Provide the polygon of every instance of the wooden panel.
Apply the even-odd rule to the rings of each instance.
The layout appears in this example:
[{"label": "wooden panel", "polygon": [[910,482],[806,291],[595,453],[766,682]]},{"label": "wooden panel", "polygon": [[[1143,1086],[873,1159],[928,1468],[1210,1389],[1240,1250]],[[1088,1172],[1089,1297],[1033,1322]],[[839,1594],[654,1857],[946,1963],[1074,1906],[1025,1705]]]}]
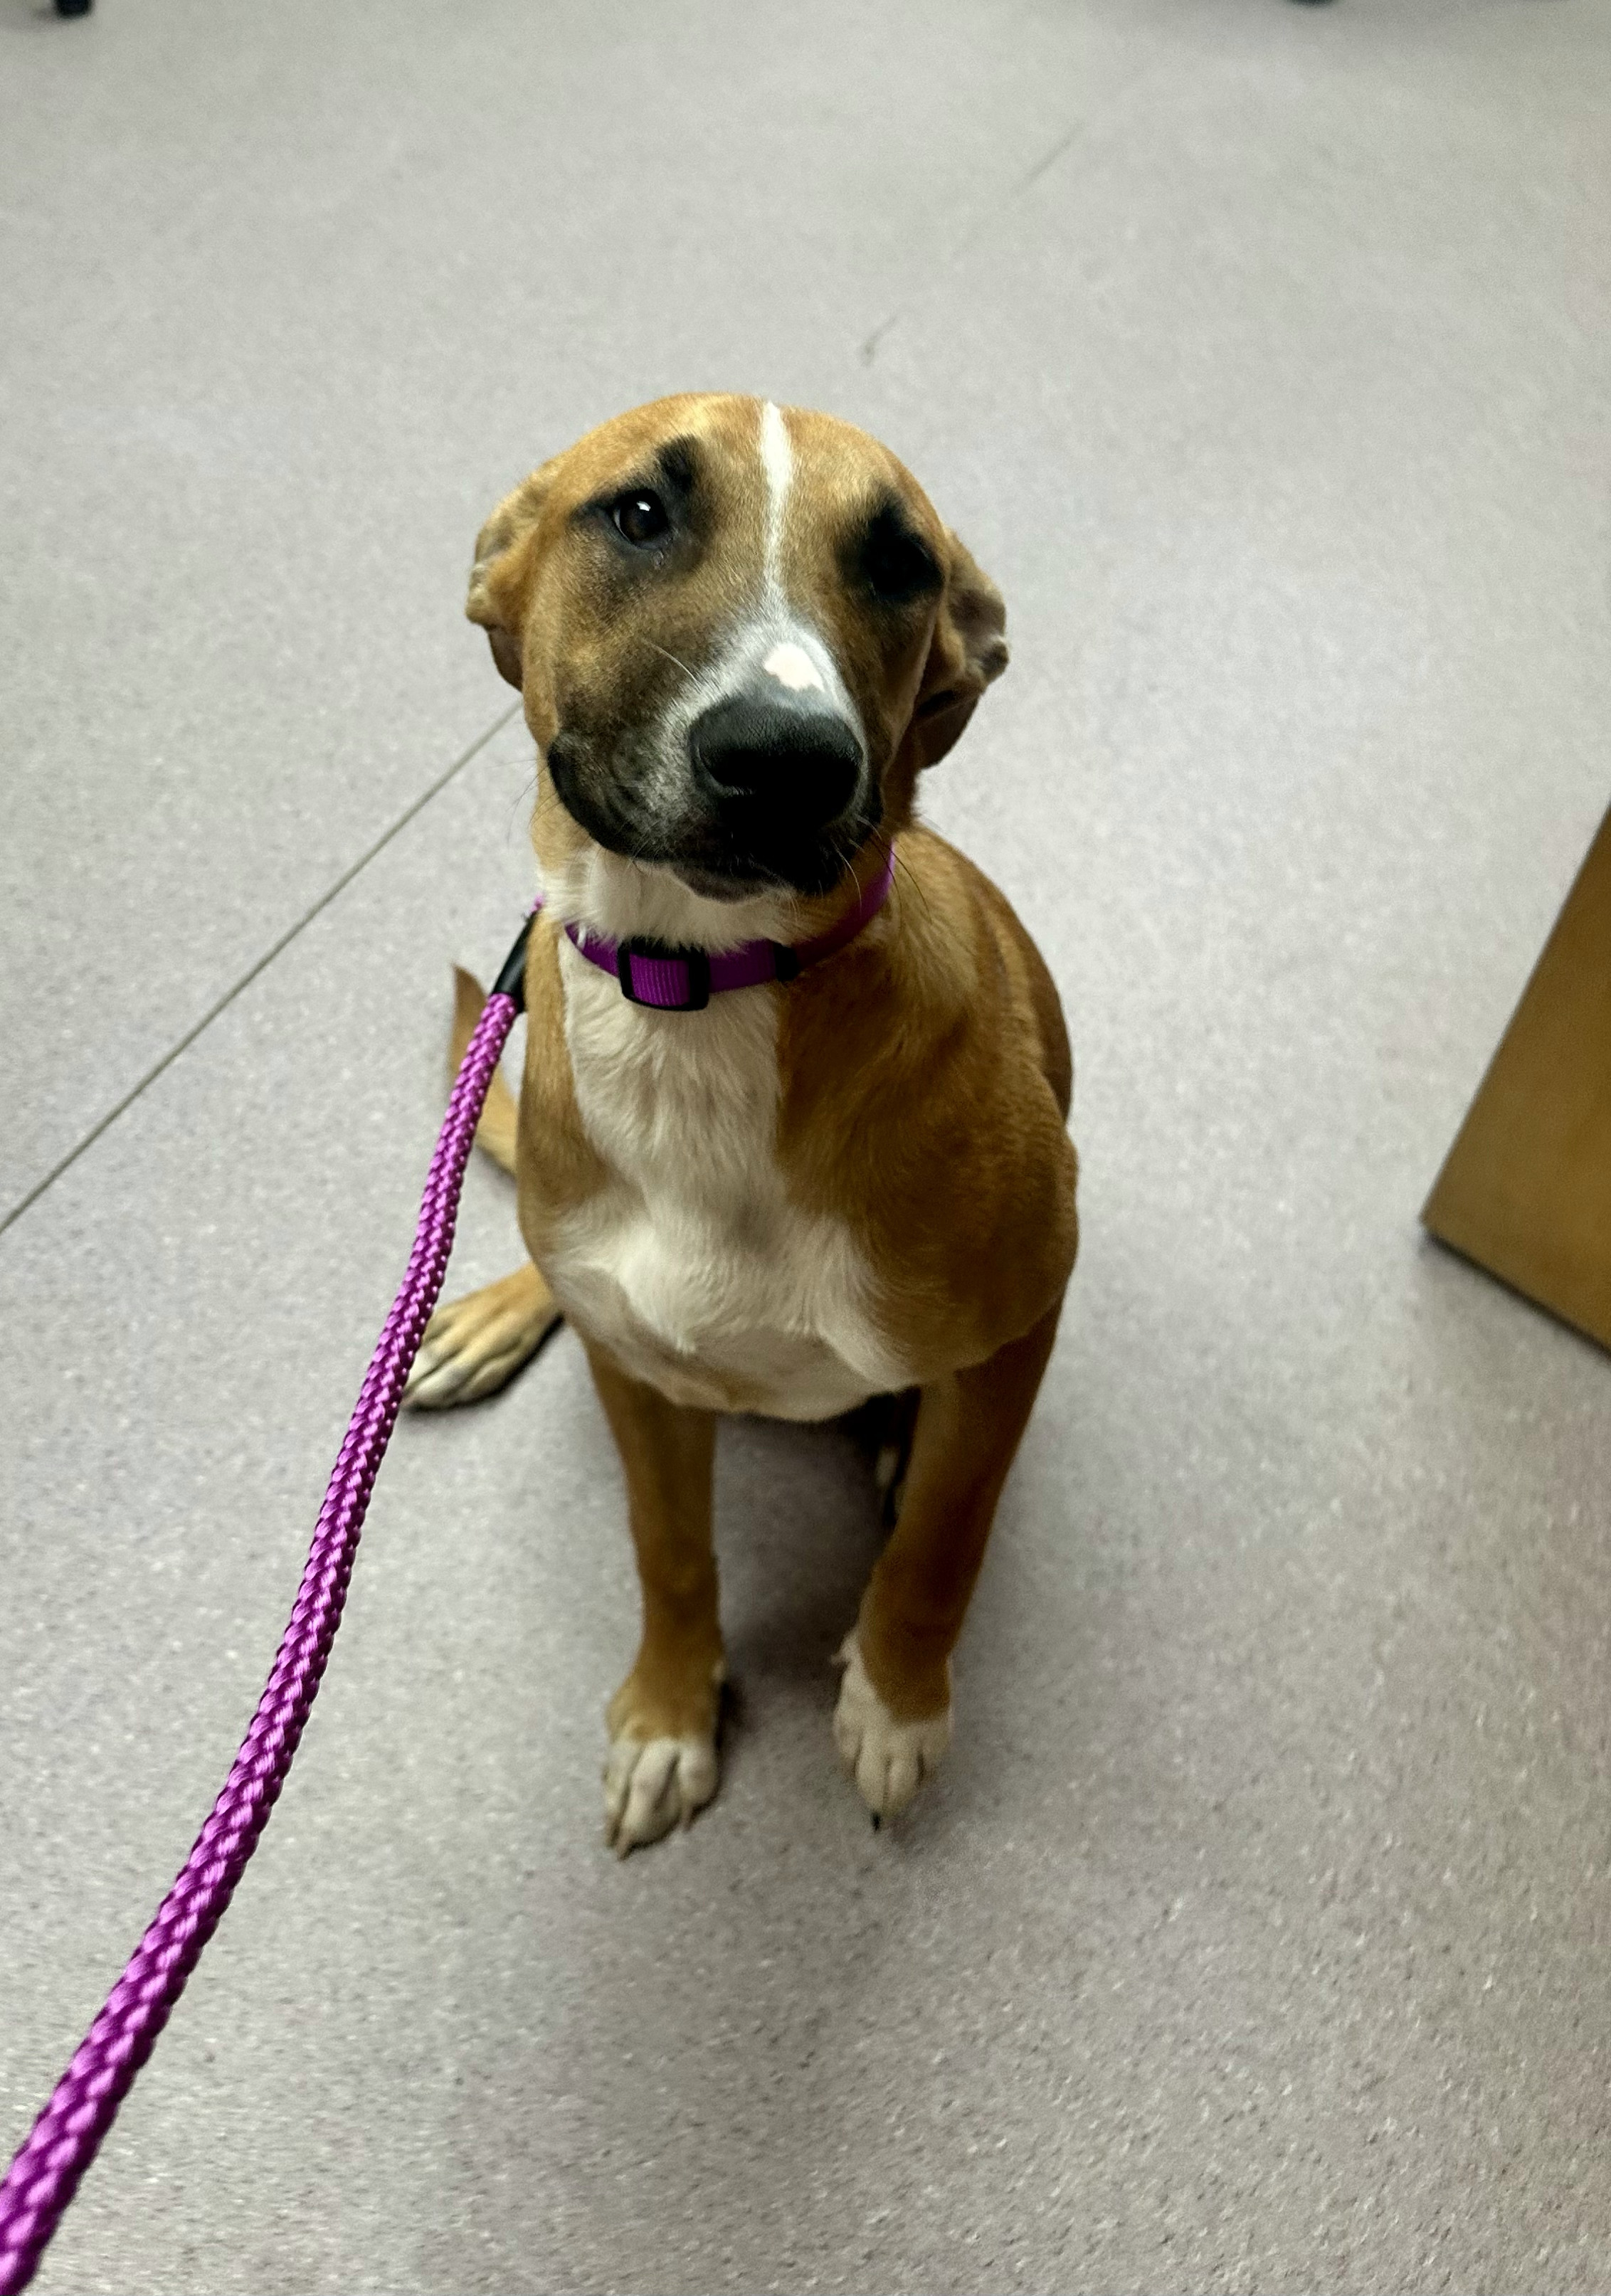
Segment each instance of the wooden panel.
[{"label": "wooden panel", "polygon": [[1559,1316],[1611,1348],[1611,816],[1607,813],[1423,1211],[1423,1222],[1436,1237]]}]

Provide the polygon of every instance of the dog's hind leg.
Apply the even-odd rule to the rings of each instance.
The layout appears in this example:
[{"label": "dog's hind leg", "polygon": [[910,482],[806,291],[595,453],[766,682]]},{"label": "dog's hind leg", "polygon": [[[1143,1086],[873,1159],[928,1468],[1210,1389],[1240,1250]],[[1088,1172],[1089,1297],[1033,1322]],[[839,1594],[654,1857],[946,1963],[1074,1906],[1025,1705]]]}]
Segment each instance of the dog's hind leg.
[{"label": "dog's hind leg", "polygon": [[908,1805],[947,1748],[950,1734],[950,1656],[962,1628],[1001,1490],[1034,1401],[1056,1333],[1060,1300],[1030,1331],[979,1364],[923,1388],[898,1522],[870,1578],[857,1623],[840,1652],[846,1670],[834,1721],[838,1751],[876,1820]]},{"label": "dog's hind leg", "polygon": [[[414,1408],[442,1408],[475,1400],[501,1390],[536,1353],[561,1320],[561,1313],[538,1268],[529,1260],[507,1276],[440,1308],[430,1321],[404,1393],[404,1404]],[[506,1171],[515,1171],[517,1105],[501,1072],[494,1071],[476,1134],[476,1144]],[[456,1003],[448,1059],[449,1083],[455,1078],[486,1001],[486,993],[472,974],[455,967]]]},{"label": "dog's hind leg", "polygon": [[404,1404],[415,1408],[440,1408],[472,1401],[501,1390],[536,1353],[561,1320],[561,1311],[538,1267],[529,1260],[509,1275],[437,1310],[429,1323],[403,1395]]},{"label": "dog's hind leg", "polygon": [[840,1423],[866,1456],[871,1469],[885,1529],[898,1521],[922,1390],[913,1389],[876,1395],[848,1412]]}]

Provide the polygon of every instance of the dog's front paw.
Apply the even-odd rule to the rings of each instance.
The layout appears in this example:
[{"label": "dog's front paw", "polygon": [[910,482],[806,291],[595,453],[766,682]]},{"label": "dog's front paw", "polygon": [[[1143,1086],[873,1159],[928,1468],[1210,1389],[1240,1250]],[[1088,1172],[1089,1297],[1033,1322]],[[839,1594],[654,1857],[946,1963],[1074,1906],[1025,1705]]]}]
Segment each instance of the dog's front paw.
[{"label": "dog's front paw", "polygon": [[643,1739],[624,1734],[612,1742],[604,1774],[605,1843],[624,1857],[633,1848],[657,1841],[678,1825],[689,1824],[696,1811],[713,1798],[719,1771],[713,1735]]},{"label": "dog's front paw", "polygon": [[624,1857],[633,1848],[657,1841],[678,1824],[686,1825],[716,1792],[719,1775],[716,1738],[725,1666],[719,1655],[713,1663],[707,1653],[693,1657],[671,1678],[643,1655],[609,1703],[607,1720],[611,1743],[604,1773],[605,1842]]},{"label": "dog's front paw", "polygon": [[933,1772],[949,1743],[951,1726],[949,1705],[941,1712],[912,1721],[901,1721],[887,1708],[867,1674],[856,1633],[850,1634],[838,1654],[845,1670],[833,1724],[840,1757],[876,1821],[897,1815],[910,1804],[925,1779]]}]

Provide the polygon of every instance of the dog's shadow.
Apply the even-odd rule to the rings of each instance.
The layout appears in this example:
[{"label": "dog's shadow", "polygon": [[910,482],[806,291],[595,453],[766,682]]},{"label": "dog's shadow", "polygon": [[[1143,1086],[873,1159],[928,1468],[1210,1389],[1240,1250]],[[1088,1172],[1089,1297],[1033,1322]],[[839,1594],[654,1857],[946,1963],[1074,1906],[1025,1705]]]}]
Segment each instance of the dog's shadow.
[{"label": "dog's shadow", "polygon": [[829,1705],[837,1687],[832,1662],[855,1620],[867,1578],[888,1534],[874,1477],[871,1443],[866,1430],[850,1423],[798,1424],[763,1419],[736,1419],[723,1423],[718,1451],[716,1524],[729,1673],[729,1718],[743,1722],[748,1707],[776,1693]]}]

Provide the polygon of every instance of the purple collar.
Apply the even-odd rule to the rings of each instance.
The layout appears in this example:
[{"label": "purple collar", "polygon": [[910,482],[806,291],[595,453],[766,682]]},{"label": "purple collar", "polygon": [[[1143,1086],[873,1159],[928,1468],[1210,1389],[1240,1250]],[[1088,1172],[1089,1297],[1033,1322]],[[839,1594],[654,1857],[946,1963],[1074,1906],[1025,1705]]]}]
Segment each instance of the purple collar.
[{"label": "purple collar", "polygon": [[770,982],[793,980],[802,969],[826,959],[852,941],[881,909],[894,882],[893,845],[886,847],[880,872],[855,903],[826,932],[795,946],[756,939],[717,954],[638,937],[620,943],[587,933],[575,923],[566,922],[564,931],[580,955],[597,968],[615,975],[628,1001],[662,1011],[695,1011],[705,1008],[711,995]]}]

